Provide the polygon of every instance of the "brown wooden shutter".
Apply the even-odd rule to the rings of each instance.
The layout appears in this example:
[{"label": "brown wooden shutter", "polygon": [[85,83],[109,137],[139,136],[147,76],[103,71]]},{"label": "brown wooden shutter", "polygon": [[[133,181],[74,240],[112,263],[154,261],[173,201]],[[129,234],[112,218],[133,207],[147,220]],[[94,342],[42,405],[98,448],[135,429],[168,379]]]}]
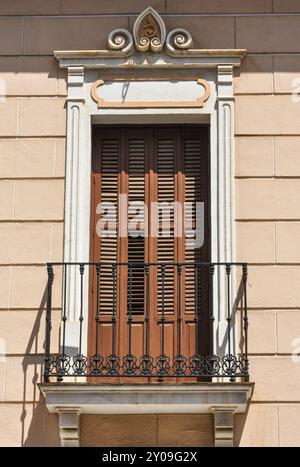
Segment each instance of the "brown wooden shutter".
[{"label": "brown wooden shutter", "polygon": [[[144,204],[145,200],[145,137],[141,138],[129,136],[127,141],[128,149],[128,203],[140,202]],[[131,308],[133,314],[144,312],[144,269],[135,265],[132,270],[131,299]],[[145,262],[145,236],[136,236],[128,235],[128,262],[141,263]],[[141,224],[140,222],[138,227],[146,229],[146,214],[144,211]],[[132,221],[136,213],[129,210],[128,222]],[[129,308],[130,291],[129,288],[129,276],[128,278],[128,310]]]},{"label": "brown wooden shutter", "polygon": [[[129,262],[194,263],[198,261],[209,261],[208,227],[209,223],[208,210],[208,173],[207,160],[208,154],[207,129],[199,127],[159,127],[145,128],[141,127],[107,128],[99,128],[94,142],[92,210],[94,216],[92,220],[93,244],[91,248],[91,261],[110,265],[101,269],[99,294],[100,302],[100,350],[105,356],[112,352],[112,329],[113,287],[111,263],[118,262],[124,263]],[[95,233],[95,226],[99,218],[95,208],[100,201],[114,203],[117,208],[120,194],[128,194],[128,201],[145,201],[150,214],[149,219],[145,216],[145,229],[147,229],[147,220],[151,222],[151,201],[172,203],[188,201],[192,203],[192,228],[196,228],[195,205],[196,201],[205,201],[205,246],[197,250],[186,248],[191,241],[186,237],[176,238],[174,230],[174,211],[171,209],[171,234],[161,235],[163,217],[161,211],[158,219],[159,237],[135,237],[121,238],[117,236],[99,238]],[[189,356],[195,353],[195,348],[207,351],[204,321],[208,313],[208,282],[203,271],[198,276],[195,285],[195,268],[183,268],[181,278],[182,352]],[[178,352],[178,290],[179,278],[176,267],[171,266],[166,269],[165,288],[165,352],[170,358]],[[162,352],[161,338],[162,334],[162,280],[160,268],[150,268],[149,277],[149,298],[150,354],[155,357]],[[145,350],[145,277],[143,267],[139,273],[136,269],[133,274],[131,303],[134,320],[132,326],[132,352],[139,357]],[[121,357],[128,353],[128,318],[129,302],[127,266],[118,268],[116,288],[117,338],[117,350]],[[92,300],[90,330],[94,343],[95,329],[96,297],[93,291]],[[197,327],[194,315],[198,309],[204,317]],[[91,290],[95,290],[96,276],[95,271],[91,281]],[[118,212],[116,226],[118,231]],[[129,222],[132,217],[129,212]]]},{"label": "brown wooden shutter", "polygon": [[[185,217],[193,230],[196,228],[196,202],[204,201],[201,197],[201,160],[200,139],[185,138],[183,143],[184,151],[185,190]],[[185,274],[185,305],[186,313],[194,314],[196,303],[199,303],[200,287],[200,279],[201,271],[196,272],[193,267],[186,267]],[[185,263],[194,263],[200,261],[200,250],[194,248],[194,239],[189,236],[193,232],[186,232],[185,245]]]},{"label": "brown wooden shutter", "polygon": [[[118,200],[118,182],[119,140],[115,138],[111,139],[103,139],[101,142],[101,169],[101,192],[100,199],[102,203],[105,202],[113,203],[117,211]],[[101,235],[100,242],[100,261],[104,263],[108,263],[108,267],[103,266],[101,270],[100,281],[100,288],[99,292],[100,296],[101,310],[102,313],[112,313],[113,291],[112,281],[111,264],[117,261],[117,252],[118,250],[117,237],[112,231],[110,236]],[[116,219],[112,218],[111,220],[116,222],[116,228],[117,226],[117,212],[116,213]]]},{"label": "brown wooden shutter", "polygon": [[[157,199],[158,203],[174,203],[175,199],[175,147],[176,141],[172,138],[164,138],[160,135],[157,140]],[[163,232],[163,215],[164,207],[159,212],[158,222],[159,230],[159,236],[157,239],[157,261],[160,263],[170,263],[174,262],[175,258],[174,231],[174,212],[173,208],[169,213],[166,205],[166,215],[170,214],[170,231]],[[174,311],[174,271],[172,267],[167,267],[165,279],[165,313],[171,313]],[[161,311],[162,307],[162,280],[161,271],[158,269],[157,286],[157,300],[158,310]]]}]

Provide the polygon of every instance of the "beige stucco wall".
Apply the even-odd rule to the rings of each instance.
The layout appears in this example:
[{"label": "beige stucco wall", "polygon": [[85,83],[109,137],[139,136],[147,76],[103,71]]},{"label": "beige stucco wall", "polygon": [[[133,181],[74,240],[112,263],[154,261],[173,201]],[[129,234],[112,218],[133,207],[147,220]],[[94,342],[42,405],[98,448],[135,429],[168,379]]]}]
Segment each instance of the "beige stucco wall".
[{"label": "beige stucco wall", "polygon": [[[281,13],[300,13],[299,1],[292,0],[210,0],[197,1],[158,0],[98,1],[94,0],[14,1],[1,0],[0,5],[0,77],[6,83],[6,99],[0,105],[0,336],[6,343],[6,363],[0,360],[0,445],[58,445],[57,416],[48,414],[40,397],[36,382],[40,382],[44,332],[44,295],[46,283],[45,261],[62,260],[63,235],[65,137],[66,131],[64,101],[66,93],[65,78],[52,55],[54,49],[90,49],[105,48],[107,35],[115,27],[132,27],[134,16],[149,4],[163,14],[168,29],[181,26],[192,31],[195,47],[210,48],[248,48],[248,55],[243,64],[241,75],[235,82],[236,104],[236,167],[237,239],[238,259],[250,262],[249,279],[251,378],[256,383],[254,396],[248,415],[237,417],[236,443],[245,446],[273,446],[300,445],[300,365],[291,361],[292,339],[300,335],[300,134],[300,103],[293,103],[291,96],[293,78],[299,78],[300,16],[277,15]],[[212,419],[208,416],[153,416],[127,417],[83,416],[82,421],[82,444],[149,445],[212,445]]]},{"label": "beige stucco wall", "polygon": [[[292,100],[293,80],[299,78],[299,51],[293,39],[293,24],[300,20],[298,16],[281,16],[274,18],[259,18],[239,18],[237,26],[237,34],[243,34],[243,40],[240,44],[248,49],[248,55],[244,61],[240,77],[235,80],[236,106],[236,215],[238,259],[249,261],[249,303],[251,370],[251,380],[255,381],[255,391],[241,439],[241,445],[259,446],[263,445],[282,446],[300,445],[299,429],[300,397],[300,365],[291,360],[292,340],[300,336],[300,294],[299,290],[300,270],[299,266],[300,214],[299,204],[300,190],[300,105]],[[278,36],[282,37],[281,46],[278,41]],[[279,55],[283,51],[288,55]]]}]

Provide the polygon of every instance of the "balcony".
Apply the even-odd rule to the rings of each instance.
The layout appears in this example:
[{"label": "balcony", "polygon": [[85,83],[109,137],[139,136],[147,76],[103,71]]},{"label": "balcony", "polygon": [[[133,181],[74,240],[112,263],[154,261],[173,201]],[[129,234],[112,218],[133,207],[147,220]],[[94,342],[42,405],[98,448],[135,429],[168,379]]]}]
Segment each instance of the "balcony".
[{"label": "balcony", "polygon": [[[247,264],[241,263],[133,263],[48,263],[47,268],[48,273],[44,381],[40,386],[49,411],[64,415],[71,412],[76,419],[79,413],[214,413],[216,431],[218,426],[217,418],[219,414],[245,412],[253,388],[249,381],[248,346],[247,283]],[[61,312],[59,339],[52,337],[53,313]]]},{"label": "balcony", "polygon": [[[48,284],[46,326],[45,365],[44,378],[47,383],[54,376],[59,382],[69,377],[108,378],[147,378],[162,381],[168,378],[202,380],[224,379],[249,381],[248,355],[247,274],[247,264],[231,264],[201,263],[194,264],[174,263],[58,264],[48,264]],[[224,336],[226,343],[226,354],[220,355],[214,351],[215,317],[213,313],[213,302],[215,277],[223,274],[226,285],[226,330]],[[55,279],[54,269],[61,269],[63,297],[60,333],[60,342],[51,342],[52,300],[52,290]],[[67,291],[68,273],[73,269],[79,290],[77,318],[69,319],[68,314]],[[193,277],[195,297],[189,297],[194,309],[193,313],[186,313],[187,307],[183,297],[184,279]],[[151,308],[150,283],[154,273],[160,294],[160,304],[156,308],[154,317]],[[238,302],[232,303],[231,298],[232,282],[235,278],[239,268],[241,268],[241,284]],[[68,328],[72,326],[74,335],[74,324],[77,331],[77,341],[72,351],[66,343]],[[87,344],[83,342],[84,329],[88,327],[85,320],[89,320],[90,336],[94,344],[88,346],[88,354],[82,353]],[[126,281],[125,313],[120,296],[120,282]],[[84,312],[84,303],[88,304],[89,309],[96,304],[92,323],[90,316]],[[239,348],[236,343],[237,321],[240,325]],[[170,335],[170,327],[173,328],[172,337],[173,341],[171,347],[166,340]],[[101,278],[103,274],[106,284],[101,296]],[[85,284],[91,284],[91,276],[94,280],[89,292],[85,290]],[[196,302],[205,301],[206,308],[201,310],[201,303]],[[199,288],[206,296],[204,301],[199,292]],[[205,283],[206,290],[203,292],[201,280]],[[178,294],[175,301],[174,288]],[[154,338],[157,343],[151,345]],[[191,328],[194,336],[190,336]],[[185,289],[186,295],[191,294]],[[96,285],[96,290],[90,290]],[[105,344],[100,342],[101,337]]]}]

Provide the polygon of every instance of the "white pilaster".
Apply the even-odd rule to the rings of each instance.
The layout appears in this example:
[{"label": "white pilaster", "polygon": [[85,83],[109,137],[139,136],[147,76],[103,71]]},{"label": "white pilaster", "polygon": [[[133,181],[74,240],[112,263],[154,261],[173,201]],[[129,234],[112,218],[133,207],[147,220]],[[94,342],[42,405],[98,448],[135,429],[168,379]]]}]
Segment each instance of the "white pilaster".
[{"label": "white pilaster", "polygon": [[[234,142],[234,107],[233,84],[233,67],[230,65],[219,65],[217,68],[217,85],[218,137],[218,205],[217,209],[218,223],[218,262],[235,262],[235,198],[234,187],[235,165]],[[227,329],[227,289],[225,268],[220,268],[218,272],[218,314],[216,326],[217,336],[217,353],[221,355],[228,352]],[[232,268],[231,277],[231,303],[233,306],[235,294],[235,277],[236,271]],[[231,341],[232,342],[231,353],[235,352],[234,351],[235,340],[233,335]]]},{"label": "white pilaster", "polygon": [[[66,179],[65,200],[65,239],[64,262],[87,262],[89,258],[89,224],[85,217],[86,199],[90,189],[90,160],[87,156],[85,144],[86,125],[84,111],[84,67],[78,66],[69,66],[68,71],[67,125]],[[66,311],[68,322],[66,329],[66,354],[71,355],[78,354],[79,336],[80,292],[80,280],[79,267],[69,266],[67,272],[66,295]],[[87,295],[83,300],[83,311],[86,316],[83,325],[86,331],[87,322]],[[83,332],[82,352],[86,353],[86,332]],[[84,275],[84,290],[87,291],[88,277],[88,269]]]}]

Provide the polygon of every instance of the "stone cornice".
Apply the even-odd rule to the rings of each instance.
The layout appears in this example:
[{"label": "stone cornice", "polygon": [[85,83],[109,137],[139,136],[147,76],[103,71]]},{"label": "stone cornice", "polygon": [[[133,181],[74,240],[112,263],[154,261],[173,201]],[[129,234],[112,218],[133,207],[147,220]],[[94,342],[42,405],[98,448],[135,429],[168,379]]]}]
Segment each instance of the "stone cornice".
[{"label": "stone cornice", "polygon": [[[75,59],[82,60],[87,59],[108,58],[112,59],[117,58],[126,58],[132,55],[132,53],[123,52],[121,51],[99,50],[65,50],[63,51],[54,51],[54,55],[58,60],[65,59]],[[184,51],[178,51],[172,56],[180,58],[191,57],[199,58],[203,58],[214,57],[214,58],[221,57],[230,59],[231,58],[238,58],[242,59],[246,55],[247,51],[246,49],[189,49]]]},{"label": "stone cornice", "polygon": [[91,50],[55,51],[54,55],[59,62],[61,67],[78,66],[84,66],[88,68],[142,68],[150,66],[154,68],[177,67],[181,66],[188,67],[214,67],[221,64],[235,66],[240,66],[242,58],[246,55],[247,49],[187,49],[189,50],[179,51],[171,55],[166,53],[154,54],[148,53],[140,54],[134,54],[120,51],[98,50]]}]

